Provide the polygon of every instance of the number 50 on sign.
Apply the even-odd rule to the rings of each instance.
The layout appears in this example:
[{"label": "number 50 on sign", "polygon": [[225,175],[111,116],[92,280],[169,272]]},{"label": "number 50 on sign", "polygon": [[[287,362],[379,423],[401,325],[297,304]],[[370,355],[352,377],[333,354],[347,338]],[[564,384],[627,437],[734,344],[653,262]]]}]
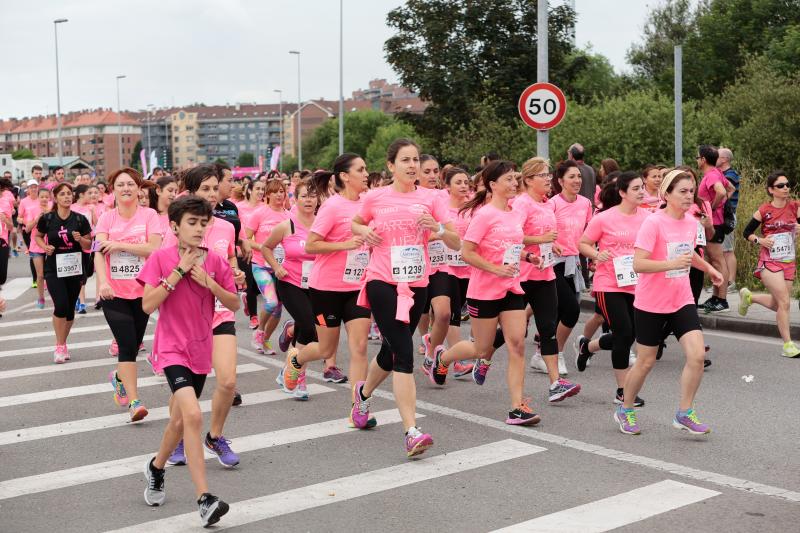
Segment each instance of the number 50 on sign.
[{"label": "number 50 on sign", "polygon": [[565,115],[567,106],[564,94],[557,86],[549,83],[536,83],[523,90],[518,103],[518,111],[524,123],[530,127],[539,130],[548,130],[558,125]]}]

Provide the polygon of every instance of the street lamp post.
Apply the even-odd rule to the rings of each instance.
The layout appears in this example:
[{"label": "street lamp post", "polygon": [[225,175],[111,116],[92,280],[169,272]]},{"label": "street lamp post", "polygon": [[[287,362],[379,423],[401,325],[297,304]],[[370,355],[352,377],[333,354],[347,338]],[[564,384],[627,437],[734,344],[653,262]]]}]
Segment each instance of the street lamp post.
[{"label": "street lamp post", "polygon": [[64,18],[53,20],[54,25],[55,45],[56,78],[57,96],[57,150],[59,161],[59,166],[63,165],[62,138],[62,126],[60,108],[60,86],[59,71],[58,48],[58,35],[57,30],[58,24],[68,22],[68,19]]},{"label": "street lamp post", "polygon": [[344,154],[344,108],[343,85],[343,0],[340,0],[340,28],[339,81],[340,88],[339,103],[339,121],[338,125],[339,143],[339,155]]},{"label": "street lamp post", "polygon": [[126,75],[117,75],[116,78],[117,102],[117,106],[118,118],[117,122],[118,128],[118,143],[119,165],[120,168],[124,166],[123,161],[122,141],[121,128],[121,120],[120,97],[120,91],[119,80],[126,78]]},{"label": "street lamp post", "polygon": [[297,121],[297,139],[298,169],[302,170],[303,167],[302,162],[302,110],[301,90],[300,59],[300,51],[293,51],[288,52],[297,56],[297,65],[298,87],[298,98]]},{"label": "street lamp post", "polygon": [[147,158],[149,162],[151,151],[151,146],[150,127],[152,108],[155,106],[152,104],[148,104],[147,107]]},{"label": "street lamp post", "polygon": [[279,161],[279,172],[283,173],[283,152],[284,148],[283,143],[283,121],[282,98],[282,90],[274,90],[272,91],[279,94],[279,113],[280,117],[279,128],[279,144],[280,148]]}]

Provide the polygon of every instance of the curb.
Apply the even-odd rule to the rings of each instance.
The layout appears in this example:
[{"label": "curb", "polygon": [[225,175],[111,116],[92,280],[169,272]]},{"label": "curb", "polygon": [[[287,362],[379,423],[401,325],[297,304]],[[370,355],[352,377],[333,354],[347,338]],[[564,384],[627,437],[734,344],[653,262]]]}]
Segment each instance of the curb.
[{"label": "curb", "polygon": [[[720,315],[710,315],[699,313],[700,324],[706,329],[713,330],[727,331],[754,335],[779,339],[780,337],[775,322],[757,319],[748,319],[730,316]],[[583,295],[581,299],[581,310],[594,313],[595,307],[595,301],[593,298]],[[793,339],[800,338],[800,324],[791,323],[790,326],[790,334]]]}]

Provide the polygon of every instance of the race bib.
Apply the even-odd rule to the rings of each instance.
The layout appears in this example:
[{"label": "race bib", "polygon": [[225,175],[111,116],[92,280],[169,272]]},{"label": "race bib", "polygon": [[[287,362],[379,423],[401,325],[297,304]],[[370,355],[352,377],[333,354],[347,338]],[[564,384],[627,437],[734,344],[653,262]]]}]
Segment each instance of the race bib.
[{"label": "race bib", "polygon": [[82,259],[81,252],[72,252],[74,253],[56,254],[56,263],[57,277],[60,278],[82,275]]},{"label": "race bib", "polygon": [[613,260],[613,265],[615,273],[616,281],[618,287],[625,287],[638,284],[638,276],[633,267],[633,255],[624,255],[626,256],[615,257]]},{"label": "race bib", "polygon": [[549,243],[545,243],[539,244],[539,248],[541,257],[541,263],[539,267],[542,271],[543,270],[552,266],[555,264],[555,255],[553,251],[553,242]]},{"label": "race bib", "polygon": [[342,281],[348,283],[359,284],[363,279],[369,260],[369,252],[365,250],[350,250],[347,254],[346,262],[343,274]]},{"label": "race bib", "polygon": [[451,249],[448,246],[446,249],[446,261],[449,266],[458,267],[465,267],[470,266],[463,259],[462,255],[460,250],[456,251]]},{"label": "race bib", "polygon": [[278,244],[273,250],[273,254],[276,260],[279,265],[283,265],[282,264],[285,258],[285,251],[282,245]]},{"label": "race bib", "polygon": [[515,244],[506,248],[503,258],[503,265],[514,265],[517,273],[519,272],[520,256],[523,249],[523,244]]},{"label": "race bib", "polygon": [[430,241],[427,246],[428,254],[431,266],[434,268],[439,267],[446,264],[446,257],[445,246],[442,240],[438,240],[436,241]]},{"label": "race bib", "polygon": [[782,261],[792,261],[795,257],[795,247],[794,238],[792,233],[780,233],[770,236],[773,240],[773,245],[770,250],[770,259]]},{"label": "race bib", "polygon": [[699,221],[697,223],[698,228],[696,237],[695,246],[706,246],[707,244],[705,229]]},{"label": "race bib", "polygon": [[300,287],[303,289],[308,289],[309,278],[313,267],[314,261],[302,261],[301,279],[301,283]]},{"label": "race bib", "polygon": [[111,279],[122,280],[126,280],[135,279],[141,269],[144,262],[142,257],[126,252],[116,252],[111,254],[110,259],[110,269]]},{"label": "race bib", "polygon": [[392,279],[396,282],[414,282],[423,278],[425,270],[424,249],[422,245],[411,245],[407,246],[391,246],[391,259]]},{"label": "race bib", "polygon": [[[667,260],[673,260],[682,255],[693,252],[693,248],[690,243],[682,242],[671,242],[667,244]],[[688,276],[690,268],[670,270],[665,272],[666,278],[678,278]]]}]

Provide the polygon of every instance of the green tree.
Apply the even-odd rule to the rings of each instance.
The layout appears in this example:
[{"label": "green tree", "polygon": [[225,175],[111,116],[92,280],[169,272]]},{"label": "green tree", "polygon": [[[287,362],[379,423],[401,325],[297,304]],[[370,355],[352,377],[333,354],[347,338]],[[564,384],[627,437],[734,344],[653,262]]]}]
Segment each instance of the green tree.
[{"label": "green tree", "polygon": [[[395,119],[378,110],[361,110],[345,113],[344,134],[344,148],[346,152],[351,152],[363,155],[366,151],[380,127],[394,123]],[[310,137],[304,141],[303,151],[304,161],[307,168],[330,168],[334,159],[338,156],[338,118],[330,118],[314,131]]]},{"label": "green tree", "polygon": [[409,138],[416,141],[421,147],[425,146],[424,140],[417,133],[411,125],[398,121],[380,127],[376,132],[365,152],[367,168],[369,172],[380,172],[386,170],[386,158],[388,146],[395,140],[399,138]]},{"label": "green tree", "polygon": [[29,149],[18,149],[12,153],[12,160],[36,159],[35,153]]},{"label": "green tree", "polygon": [[237,166],[242,167],[251,167],[255,166],[255,157],[253,153],[247,152],[241,152],[237,159]]},{"label": "green tree", "polygon": [[227,161],[225,159],[218,157],[213,161],[213,163],[226,164],[227,164]]},{"label": "green tree", "polygon": [[141,141],[137,141],[131,153],[130,166],[135,169],[143,173],[143,169],[141,167],[140,153],[142,149],[142,145]]},{"label": "green tree", "polygon": [[287,152],[282,154],[281,158],[283,162],[283,172],[290,175],[293,171],[298,170],[298,161],[296,156],[291,155]]}]

